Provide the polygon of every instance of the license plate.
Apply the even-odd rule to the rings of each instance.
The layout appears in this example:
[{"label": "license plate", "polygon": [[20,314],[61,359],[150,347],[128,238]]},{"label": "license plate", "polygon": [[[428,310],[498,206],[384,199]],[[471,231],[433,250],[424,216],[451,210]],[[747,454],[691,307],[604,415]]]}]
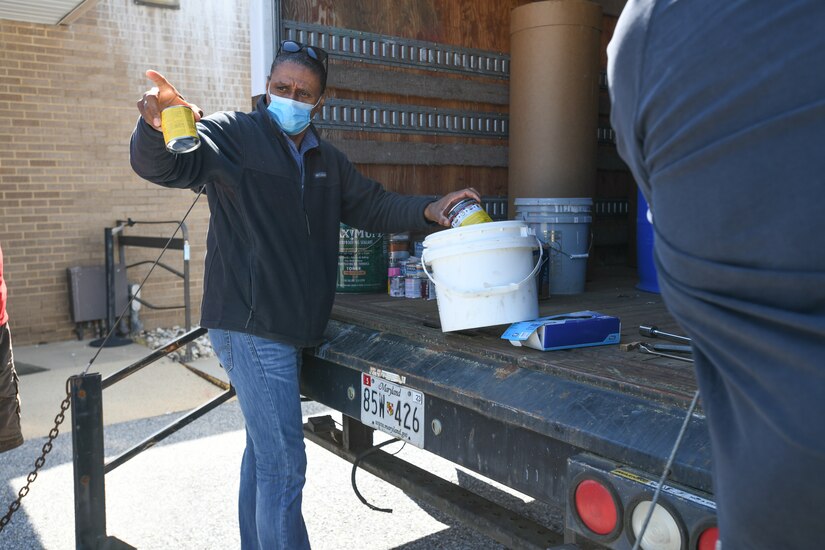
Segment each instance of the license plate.
[{"label": "license plate", "polygon": [[362,374],[361,397],[361,422],[366,425],[408,442],[423,449],[424,443],[425,420],[424,409],[424,394],[420,392],[381,378],[374,377],[368,374]]}]

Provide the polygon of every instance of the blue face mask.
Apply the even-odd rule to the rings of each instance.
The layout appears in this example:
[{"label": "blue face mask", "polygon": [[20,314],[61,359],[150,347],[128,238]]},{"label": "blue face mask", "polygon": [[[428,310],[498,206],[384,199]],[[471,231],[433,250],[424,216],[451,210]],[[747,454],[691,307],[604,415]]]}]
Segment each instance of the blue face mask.
[{"label": "blue face mask", "polygon": [[311,117],[311,112],[318,103],[312,105],[271,94],[269,94],[270,101],[268,107],[268,111],[286,134],[291,135],[296,135],[302,132],[309,126]]}]

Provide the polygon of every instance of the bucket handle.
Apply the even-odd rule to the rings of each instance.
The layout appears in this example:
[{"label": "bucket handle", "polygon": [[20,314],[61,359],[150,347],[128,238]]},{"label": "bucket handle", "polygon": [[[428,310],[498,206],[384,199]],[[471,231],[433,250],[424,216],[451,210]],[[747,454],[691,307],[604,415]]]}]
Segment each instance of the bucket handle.
[{"label": "bucket handle", "polygon": [[[543,247],[539,238],[535,235],[533,235],[536,240],[539,251],[539,256],[535,266],[531,272],[521,282],[474,290],[461,291],[453,289],[448,290],[465,297],[470,297],[484,295],[490,295],[501,294],[514,291],[533,278],[537,273],[542,265],[543,253]],[[426,255],[426,248],[422,253],[421,261],[424,272],[430,281],[437,286],[444,286],[446,289],[446,285],[435,280],[431,273],[427,270]]]},{"label": "bucket handle", "polygon": [[[558,241],[551,241],[547,243],[542,243],[548,246],[549,251],[555,252],[563,255],[569,258],[570,260],[585,259],[585,260],[589,258],[589,253],[592,248],[594,239],[593,237],[593,233],[591,230],[590,235],[590,240],[587,252],[579,254],[571,254],[564,251],[560,245],[557,249],[554,245]],[[550,253],[547,255],[550,256]]]},{"label": "bucket handle", "polygon": [[571,260],[583,259],[587,259],[589,256],[589,249],[587,253],[576,254],[571,254],[563,250],[560,246],[558,247],[553,245],[557,243],[554,240],[553,242],[547,243],[549,251],[560,254],[567,257]]}]

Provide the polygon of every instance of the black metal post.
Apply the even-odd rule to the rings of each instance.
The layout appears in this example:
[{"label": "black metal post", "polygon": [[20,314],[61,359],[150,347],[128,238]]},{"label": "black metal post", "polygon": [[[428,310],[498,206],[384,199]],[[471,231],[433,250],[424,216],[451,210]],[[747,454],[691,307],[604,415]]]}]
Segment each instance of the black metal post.
[{"label": "black metal post", "polygon": [[[184,302],[185,324],[187,332],[191,330],[191,315],[190,292],[190,248],[188,236],[188,231],[185,223],[181,222],[181,229],[184,242],[183,249],[183,271],[184,293]],[[185,361],[192,361],[192,346],[187,344],[185,354]]]},{"label": "black metal post", "polygon": [[357,453],[373,447],[373,440],[374,429],[371,428],[354,419],[344,415],[342,420],[343,424],[343,448]]},{"label": "black metal post", "polygon": [[131,339],[122,338],[117,336],[115,328],[117,321],[117,303],[116,272],[114,252],[114,235],[122,231],[123,227],[121,224],[113,228],[104,228],[106,290],[106,336],[90,342],[89,345],[93,347],[110,347],[126,345],[132,343]]},{"label": "black metal post", "polygon": [[114,329],[116,318],[116,291],[114,249],[114,240],[112,228],[106,227],[104,231],[105,259],[106,288],[107,294],[106,303],[107,307],[106,330],[107,334]]},{"label": "black metal post", "polygon": [[185,318],[186,329],[187,331],[191,329],[191,313],[190,290],[190,248],[188,240],[185,241],[184,256],[184,268],[183,272],[184,276],[184,296]]},{"label": "black metal post", "polygon": [[76,549],[81,550],[98,548],[106,539],[106,530],[104,453],[101,375],[96,373],[70,377],[74,487]]}]

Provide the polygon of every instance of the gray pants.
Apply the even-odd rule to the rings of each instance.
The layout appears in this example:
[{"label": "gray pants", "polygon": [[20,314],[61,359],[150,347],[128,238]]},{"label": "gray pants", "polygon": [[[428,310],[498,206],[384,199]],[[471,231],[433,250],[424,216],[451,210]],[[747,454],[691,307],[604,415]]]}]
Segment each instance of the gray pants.
[{"label": "gray pants", "polygon": [[8,323],[0,327],[0,453],[21,445],[23,441],[20,419],[19,380],[14,365],[10,331]]}]

